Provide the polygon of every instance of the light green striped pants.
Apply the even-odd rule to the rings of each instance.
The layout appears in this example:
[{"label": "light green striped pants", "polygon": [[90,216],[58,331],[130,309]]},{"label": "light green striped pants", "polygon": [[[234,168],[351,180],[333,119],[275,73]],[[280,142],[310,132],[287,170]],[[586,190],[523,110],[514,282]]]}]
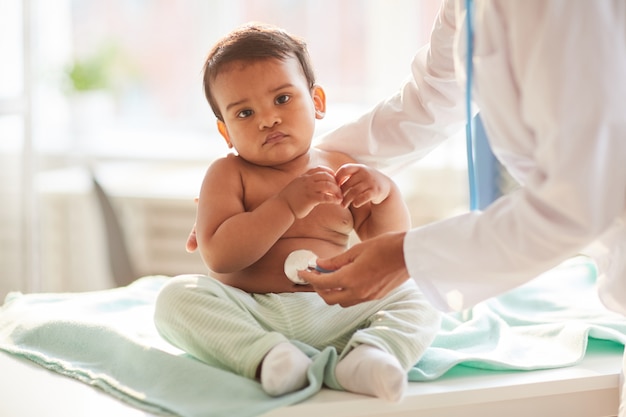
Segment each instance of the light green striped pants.
[{"label": "light green striped pants", "polygon": [[440,324],[440,315],[426,300],[413,281],[409,280],[381,300],[370,301],[351,307],[329,306],[314,292],[251,294],[223,284],[217,280],[204,275],[184,275],[170,279],[160,293],[156,301],[155,324],[160,334],[173,345],[204,361],[215,364],[254,380],[258,366],[268,351],[277,344],[285,341],[296,340],[320,350],[333,345],[342,357],[358,344],[370,344],[394,355],[406,370],[415,365],[434,338]]}]

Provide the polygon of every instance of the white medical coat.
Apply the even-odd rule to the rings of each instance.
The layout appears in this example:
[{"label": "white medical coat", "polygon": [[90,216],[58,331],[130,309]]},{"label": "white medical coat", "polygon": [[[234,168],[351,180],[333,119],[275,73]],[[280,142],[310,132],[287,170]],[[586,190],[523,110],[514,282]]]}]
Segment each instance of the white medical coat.
[{"label": "white medical coat", "polygon": [[[523,0],[475,0],[474,87],[473,94],[495,155],[523,187],[502,197],[482,212],[471,212],[410,230],[405,237],[404,248],[407,269],[433,304],[443,310],[460,310],[524,283],[588,247],[592,249],[599,268],[599,293],[606,307],[626,315],[626,2],[622,0]],[[465,68],[466,46],[464,1],[445,1],[432,32],[430,46],[419,51],[412,64],[412,75],[398,93],[358,120],[336,130],[324,138],[320,147],[346,152],[362,162],[384,169],[394,169],[419,159],[465,124]]]}]

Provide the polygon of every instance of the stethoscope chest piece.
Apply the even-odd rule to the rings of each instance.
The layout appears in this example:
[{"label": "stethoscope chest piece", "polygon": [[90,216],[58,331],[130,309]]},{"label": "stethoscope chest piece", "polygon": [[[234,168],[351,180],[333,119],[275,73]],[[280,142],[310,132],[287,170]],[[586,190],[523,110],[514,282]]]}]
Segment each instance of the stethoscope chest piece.
[{"label": "stethoscope chest piece", "polygon": [[317,266],[316,262],[317,258],[316,254],[309,250],[297,250],[290,253],[287,257],[284,264],[284,271],[286,276],[294,283],[300,285],[304,285],[308,284],[307,282],[298,277],[298,271],[305,270],[316,270]]}]

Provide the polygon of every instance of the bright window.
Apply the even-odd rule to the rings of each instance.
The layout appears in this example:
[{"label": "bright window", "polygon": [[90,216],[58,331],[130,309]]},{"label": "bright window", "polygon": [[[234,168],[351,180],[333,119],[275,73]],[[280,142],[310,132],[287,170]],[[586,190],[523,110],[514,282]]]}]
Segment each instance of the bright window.
[{"label": "bright window", "polygon": [[[327,117],[316,124],[319,134],[352,119],[395,92],[409,73],[409,65],[417,49],[426,44],[440,0],[41,0],[1,0],[0,5],[0,187],[0,224],[5,232],[0,240],[0,275],[14,278],[14,282],[0,282],[0,300],[8,290],[78,291],[108,286],[104,242],[88,179],[80,175],[89,164],[100,164],[121,204],[133,258],[142,274],[188,272],[183,243],[196,211],[192,197],[198,194],[200,177],[212,159],[228,151],[215,129],[215,120],[203,94],[201,73],[206,53],[218,38],[244,22],[260,21],[280,26],[307,40],[318,80],[327,93]],[[463,150],[454,142],[397,179],[414,213],[414,225],[437,219],[467,205]],[[170,231],[163,231],[161,212],[166,213]],[[172,269],[165,267],[165,254],[179,257],[167,263]]]},{"label": "bright window", "polygon": [[34,6],[38,45],[37,129],[34,136],[41,151],[108,157],[169,157],[173,154],[182,158],[210,157],[211,151],[222,150],[215,136],[214,118],[204,99],[201,82],[201,71],[205,55],[216,40],[237,25],[250,21],[261,21],[281,26],[307,40],[319,81],[327,91],[329,105],[328,118],[317,125],[320,130],[328,129],[358,114],[396,90],[409,71],[409,63],[416,50],[426,42],[439,2],[435,0],[422,1],[404,0],[297,0],[223,0],[147,1],[110,0],[104,1],[34,0]]}]

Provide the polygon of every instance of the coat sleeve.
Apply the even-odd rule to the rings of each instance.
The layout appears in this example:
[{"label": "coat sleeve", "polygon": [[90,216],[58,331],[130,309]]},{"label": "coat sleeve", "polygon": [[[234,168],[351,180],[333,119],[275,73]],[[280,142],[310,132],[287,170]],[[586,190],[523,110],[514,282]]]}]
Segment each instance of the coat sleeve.
[{"label": "coat sleeve", "polygon": [[[502,153],[522,151],[527,164],[522,188],[503,197],[482,212],[471,212],[410,230],[405,237],[404,251],[407,268],[432,303],[442,310],[459,310],[523,284],[596,242],[607,251],[605,288],[624,288],[625,256],[603,239],[624,230],[626,191],[626,115],[623,104],[626,93],[626,4],[621,0],[594,2],[563,0],[512,2],[508,0],[476,1],[476,6],[483,8],[475,23],[476,43],[484,36],[496,40],[503,49],[491,51],[506,57],[500,69],[514,94],[506,98],[488,83],[477,86],[477,103],[483,107],[483,121],[498,134],[490,138],[495,150]],[[387,170],[415,162],[464,124],[464,90],[455,79],[455,63],[456,29],[463,20],[462,9],[448,0],[441,9],[428,46],[418,52],[412,64],[412,75],[398,93],[358,120],[326,136],[321,146],[349,153],[359,161]]]},{"label": "coat sleeve", "polygon": [[[527,167],[520,189],[501,198],[482,212],[468,213],[410,231],[405,239],[405,259],[410,273],[433,302],[442,309],[462,309],[522,284],[580,252],[594,242],[604,242],[608,258],[613,258],[606,278],[617,288],[624,288],[624,240],[617,246],[608,242],[609,235],[622,236],[626,195],[626,116],[623,103],[626,96],[626,4],[622,1],[589,2],[560,0],[513,2],[496,0],[483,3],[483,20],[476,22],[476,42],[482,37],[500,40],[498,48],[491,53],[505,58],[496,71],[504,72],[514,94],[503,99],[502,89],[492,88],[487,80],[477,86],[484,121],[498,134],[490,138],[497,152],[524,149]],[[483,68],[498,76],[492,68]]]},{"label": "coat sleeve", "polygon": [[453,1],[447,1],[442,4],[436,19],[429,44],[418,51],[412,62],[410,75],[397,94],[382,102],[362,117],[335,130],[320,138],[319,146],[323,149],[339,151],[349,154],[358,161],[393,174],[399,169],[420,159],[443,141],[456,133],[463,128],[465,121],[464,89],[460,87],[455,77],[453,52],[455,37],[455,5]]}]

